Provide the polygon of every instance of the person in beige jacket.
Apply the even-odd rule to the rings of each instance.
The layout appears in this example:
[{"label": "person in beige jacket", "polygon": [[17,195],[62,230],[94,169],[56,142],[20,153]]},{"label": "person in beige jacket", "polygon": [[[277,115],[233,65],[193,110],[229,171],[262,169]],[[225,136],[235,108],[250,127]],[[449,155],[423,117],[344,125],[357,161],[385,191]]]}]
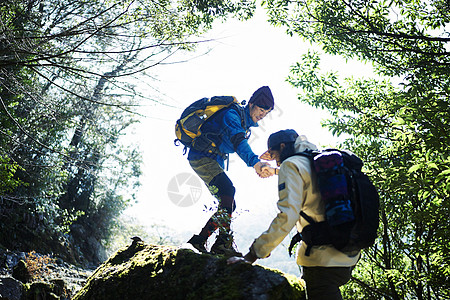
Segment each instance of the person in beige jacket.
[{"label": "person in beige jacket", "polygon": [[[323,221],[325,217],[324,213],[325,209],[319,191],[315,175],[311,169],[311,164],[308,157],[291,155],[308,150],[317,150],[316,146],[308,141],[305,136],[299,136],[292,128],[271,134],[268,140],[268,151],[260,157],[267,160],[276,160],[279,170],[271,168],[271,172],[279,175],[278,183],[279,199],[277,204],[279,211],[267,230],[260,235],[252,244],[248,253],[243,257],[233,257],[228,260],[229,265],[240,261],[252,263],[259,259],[268,257],[272,251],[279,245],[295,226],[299,232],[309,223],[299,215],[301,210],[318,222]],[[349,281],[353,267],[355,266],[360,256],[359,252],[353,256],[349,256],[329,245],[313,246],[309,256],[305,255],[307,245],[302,241],[297,250],[297,263],[301,268],[306,285],[308,299],[342,299],[339,287]]]}]

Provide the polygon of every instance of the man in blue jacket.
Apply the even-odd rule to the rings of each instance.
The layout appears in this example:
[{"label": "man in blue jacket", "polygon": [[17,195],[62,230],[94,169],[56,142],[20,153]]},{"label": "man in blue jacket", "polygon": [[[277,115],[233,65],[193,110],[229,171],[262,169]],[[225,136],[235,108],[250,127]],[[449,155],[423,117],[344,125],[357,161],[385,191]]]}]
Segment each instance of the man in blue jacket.
[{"label": "man in blue jacket", "polygon": [[202,127],[202,135],[210,133],[210,138],[218,148],[221,155],[205,152],[190,148],[188,158],[191,167],[205,183],[213,196],[218,199],[218,209],[209,220],[198,235],[194,235],[188,242],[195,248],[202,252],[207,252],[205,245],[208,238],[219,228],[219,233],[210,251],[214,254],[223,254],[228,256],[241,255],[233,248],[233,238],[230,227],[232,213],[235,209],[235,187],[224,171],[224,155],[236,152],[239,156],[249,167],[253,167],[259,176],[264,178],[272,175],[264,168],[268,163],[263,163],[253,151],[248,143],[248,133],[251,127],[258,127],[257,122],[263,119],[274,107],[274,99],[269,87],[263,86],[254,92],[247,105],[243,110],[243,120],[237,110],[231,108],[220,111],[212,116]]}]

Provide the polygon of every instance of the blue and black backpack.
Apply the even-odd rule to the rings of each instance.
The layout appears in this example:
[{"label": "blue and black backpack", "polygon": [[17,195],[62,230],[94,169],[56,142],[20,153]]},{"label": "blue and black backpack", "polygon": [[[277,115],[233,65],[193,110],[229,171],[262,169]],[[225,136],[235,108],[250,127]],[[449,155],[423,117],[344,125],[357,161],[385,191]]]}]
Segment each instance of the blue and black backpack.
[{"label": "blue and black backpack", "polygon": [[332,245],[343,253],[355,254],[362,249],[372,246],[376,238],[379,224],[379,196],[375,187],[366,174],[362,172],[363,161],[352,152],[344,150],[327,149],[320,151],[314,151],[308,150],[304,152],[294,154],[309,158],[313,169],[317,176],[318,184],[322,199],[325,203],[325,221],[316,222],[302,210],[299,214],[310,224],[303,228],[302,232],[295,235],[288,250],[290,255],[295,244],[302,239],[307,245],[305,256],[309,256],[313,246],[326,245]]}]

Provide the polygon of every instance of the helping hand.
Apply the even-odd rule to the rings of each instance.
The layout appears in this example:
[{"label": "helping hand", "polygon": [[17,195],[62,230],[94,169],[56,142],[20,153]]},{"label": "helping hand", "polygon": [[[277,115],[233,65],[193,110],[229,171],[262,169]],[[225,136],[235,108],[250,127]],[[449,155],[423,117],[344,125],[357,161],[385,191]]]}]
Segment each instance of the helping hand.
[{"label": "helping hand", "polygon": [[270,166],[266,166],[262,167],[263,172],[269,172],[270,174],[270,176],[268,177],[275,175],[276,175],[276,168],[274,168]]},{"label": "helping hand", "polygon": [[258,162],[258,163],[254,165],[254,168],[256,172],[261,178],[265,178],[269,177],[273,175],[269,168],[271,168],[269,164],[267,163]]}]

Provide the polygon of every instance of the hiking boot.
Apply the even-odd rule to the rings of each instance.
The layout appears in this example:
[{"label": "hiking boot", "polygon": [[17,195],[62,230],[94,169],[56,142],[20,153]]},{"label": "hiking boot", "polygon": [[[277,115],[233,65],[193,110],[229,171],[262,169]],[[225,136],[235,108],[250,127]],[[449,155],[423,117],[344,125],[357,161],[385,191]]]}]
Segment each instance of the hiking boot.
[{"label": "hiking boot", "polygon": [[203,253],[207,253],[207,251],[205,247],[206,239],[203,237],[199,235],[193,235],[193,236],[187,243],[191,244],[195,249]]},{"label": "hiking boot", "polygon": [[234,247],[233,237],[230,235],[218,235],[215,242],[211,248],[211,253],[215,255],[223,255],[227,257],[237,256],[242,257],[242,253],[238,252]]}]

